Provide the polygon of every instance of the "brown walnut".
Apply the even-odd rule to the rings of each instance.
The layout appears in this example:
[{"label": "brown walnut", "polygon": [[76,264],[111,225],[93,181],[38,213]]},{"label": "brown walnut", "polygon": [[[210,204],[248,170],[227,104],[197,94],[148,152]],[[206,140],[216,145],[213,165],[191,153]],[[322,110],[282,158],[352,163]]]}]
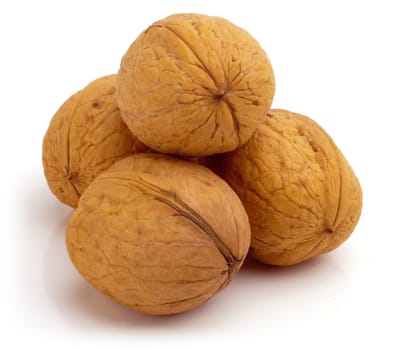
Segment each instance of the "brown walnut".
[{"label": "brown walnut", "polygon": [[244,30],[222,18],[195,14],[176,14],[154,23],[137,38],[123,57],[117,80],[117,100],[124,120],[132,132],[144,143],[153,149],[161,152],[192,156],[207,155],[232,151],[247,141],[261,122],[263,117],[270,108],[275,90],[275,82],[272,67],[266,54],[255,39]]},{"label": "brown walnut", "polygon": [[120,159],[134,153],[148,149],[137,138],[133,136],[122,120],[115,99],[115,93],[116,75],[110,75],[91,82],[87,87],[73,95],[61,106],[52,119],[43,141],[42,156],[45,175],[49,186],[53,193],[63,202],[76,208],[80,196],[96,176]]},{"label": "brown walnut", "polygon": [[302,115],[282,110],[272,110],[247,144],[232,153],[222,157],[221,164],[216,170],[235,190],[244,204],[250,220],[252,234],[251,254],[262,263],[277,265],[289,265],[301,262],[319,254],[328,252],[336,248],[348,238],[354,229],[360,216],[362,205],[362,192],[358,180],[349,164],[328,134],[314,121]]},{"label": "brown walnut", "polygon": [[136,310],[152,314],[172,314],[189,310],[201,304],[228,284],[243,262],[250,245],[250,230],[247,215],[238,197],[227,183],[206,168],[193,163],[162,155],[148,154],[133,155],[118,162],[95,179],[83,194],[67,228],[67,247],[71,259],[80,273],[90,284],[118,302]]}]

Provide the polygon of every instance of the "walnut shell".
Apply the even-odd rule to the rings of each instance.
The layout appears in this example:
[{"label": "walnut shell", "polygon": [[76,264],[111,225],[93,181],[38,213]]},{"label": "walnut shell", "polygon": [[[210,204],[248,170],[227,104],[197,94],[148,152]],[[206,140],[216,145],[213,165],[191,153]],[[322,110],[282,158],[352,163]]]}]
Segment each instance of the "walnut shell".
[{"label": "walnut shell", "polygon": [[76,207],[81,194],[99,173],[107,169],[118,160],[133,153],[148,149],[133,136],[122,120],[115,99],[115,93],[116,75],[110,75],[91,82],[87,87],[73,95],[61,106],[52,119],[43,141],[42,156],[44,171],[49,187],[59,200],[71,206]]},{"label": "walnut shell", "polygon": [[362,205],[362,192],[358,180],[350,166],[331,138],[316,122],[302,115],[282,110],[272,110],[247,144],[234,152],[223,157],[220,175],[230,184],[240,197],[248,213],[252,231],[251,254],[258,260],[266,264],[281,265],[289,265],[301,262],[319,254],[328,252],[336,248],[348,238],[354,229],[360,216]]},{"label": "walnut shell", "polygon": [[247,215],[238,197],[226,183],[208,169],[199,165],[167,156],[147,153],[134,155],[118,162],[95,179],[83,194],[67,228],[67,246],[70,257],[78,270],[89,283],[116,301],[138,311],[153,314],[171,314],[189,310],[201,304],[228,284],[234,274],[240,267],[248,251],[250,242],[250,230]]},{"label": "walnut shell", "polygon": [[132,132],[145,144],[155,150],[165,153],[198,156],[232,151],[249,139],[270,107],[275,92],[275,82],[272,67],[266,54],[255,39],[244,30],[222,18],[195,14],[176,14],[154,23],[140,35],[130,47],[122,59],[117,81],[117,100],[124,120]]}]

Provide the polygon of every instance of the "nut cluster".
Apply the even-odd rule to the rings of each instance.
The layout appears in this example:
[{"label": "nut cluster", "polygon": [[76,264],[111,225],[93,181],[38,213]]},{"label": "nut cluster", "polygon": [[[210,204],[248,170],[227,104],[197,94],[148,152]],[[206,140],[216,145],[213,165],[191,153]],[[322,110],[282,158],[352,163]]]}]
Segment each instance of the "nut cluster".
[{"label": "nut cluster", "polygon": [[66,242],[70,258],[81,275],[93,286],[114,300],[132,309],[151,314],[170,314],[183,312],[197,307],[228,285],[243,263],[248,252],[260,262],[272,265],[292,265],[335,249],[349,237],[359,220],[362,204],[362,191],[356,175],[329,135],[314,121],[302,115],[284,110],[271,109],[275,88],[274,74],[268,57],[257,41],[241,28],[222,18],[195,14],[176,14],[154,23],[133,42],[122,59],[119,73],[96,80],[69,98],[53,117],[43,141],[43,166],[48,185],[59,200],[75,208],[67,227]]}]

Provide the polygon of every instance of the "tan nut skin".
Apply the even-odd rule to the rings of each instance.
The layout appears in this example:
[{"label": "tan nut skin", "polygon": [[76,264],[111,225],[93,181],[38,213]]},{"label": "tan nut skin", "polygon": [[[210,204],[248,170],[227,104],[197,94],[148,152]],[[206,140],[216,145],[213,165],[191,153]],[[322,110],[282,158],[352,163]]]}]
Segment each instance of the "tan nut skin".
[{"label": "tan nut skin", "polygon": [[118,75],[117,90],[117,99],[124,120],[132,132],[144,143],[152,149],[165,153],[193,156],[207,155],[232,151],[249,139],[270,107],[275,92],[275,82],[272,67],[266,54],[255,39],[244,30],[222,18],[195,14],[176,14],[154,23],[139,36],[124,55]]},{"label": "tan nut skin", "polygon": [[348,238],[354,229],[361,214],[362,202],[362,192],[359,182],[352,169],[329,135],[314,121],[302,115],[282,110],[272,110],[248,143],[234,152],[225,156],[217,170],[238,194],[246,209],[249,217],[252,231],[251,252],[256,259],[266,264],[279,265],[292,265],[335,249]]},{"label": "tan nut skin", "polygon": [[59,200],[71,206],[76,208],[80,196],[96,176],[120,159],[136,152],[148,149],[133,136],[122,120],[115,99],[115,93],[116,75],[110,75],[95,80],[82,90],[71,96],[58,110],[51,121],[43,141],[42,154],[44,171],[49,187]]},{"label": "tan nut skin", "polygon": [[90,284],[116,301],[132,309],[151,314],[175,314],[192,309],[203,303],[228,284],[232,277],[242,264],[250,245],[250,230],[247,215],[238,197],[226,183],[208,169],[196,164],[163,155],[147,154],[137,154],[120,161],[96,178],[83,194],[68,225],[66,238],[69,255],[79,272]]}]

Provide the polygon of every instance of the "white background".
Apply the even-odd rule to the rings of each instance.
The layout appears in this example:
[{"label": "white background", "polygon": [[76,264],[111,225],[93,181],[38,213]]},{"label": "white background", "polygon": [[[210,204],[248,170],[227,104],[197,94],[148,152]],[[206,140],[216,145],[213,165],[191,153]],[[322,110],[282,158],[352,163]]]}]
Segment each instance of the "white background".
[{"label": "white background", "polygon": [[[394,1],[186,1],[2,1],[0,5],[0,47],[1,181],[0,348],[11,349],[21,346],[44,349],[195,348],[233,347],[331,349],[371,346],[382,349],[398,349],[399,304],[398,271],[399,224],[398,185],[399,52],[399,14]],[[352,237],[335,252],[293,267],[274,268],[248,263],[227,288],[201,307],[189,313],[167,317],[148,316],[128,310],[107,299],[83,281],[69,261],[64,244],[64,231],[71,209],[59,203],[47,188],[41,166],[41,142],[51,117],[66,98],[98,77],[116,72],[122,55],[138,34],[153,22],[175,12],[196,12],[224,17],[248,30],[265,48],[274,67],[277,89],[273,106],[306,114],[317,121],[329,132],[352,165],[360,180],[364,191],[364,206],[361,219]]]}]

